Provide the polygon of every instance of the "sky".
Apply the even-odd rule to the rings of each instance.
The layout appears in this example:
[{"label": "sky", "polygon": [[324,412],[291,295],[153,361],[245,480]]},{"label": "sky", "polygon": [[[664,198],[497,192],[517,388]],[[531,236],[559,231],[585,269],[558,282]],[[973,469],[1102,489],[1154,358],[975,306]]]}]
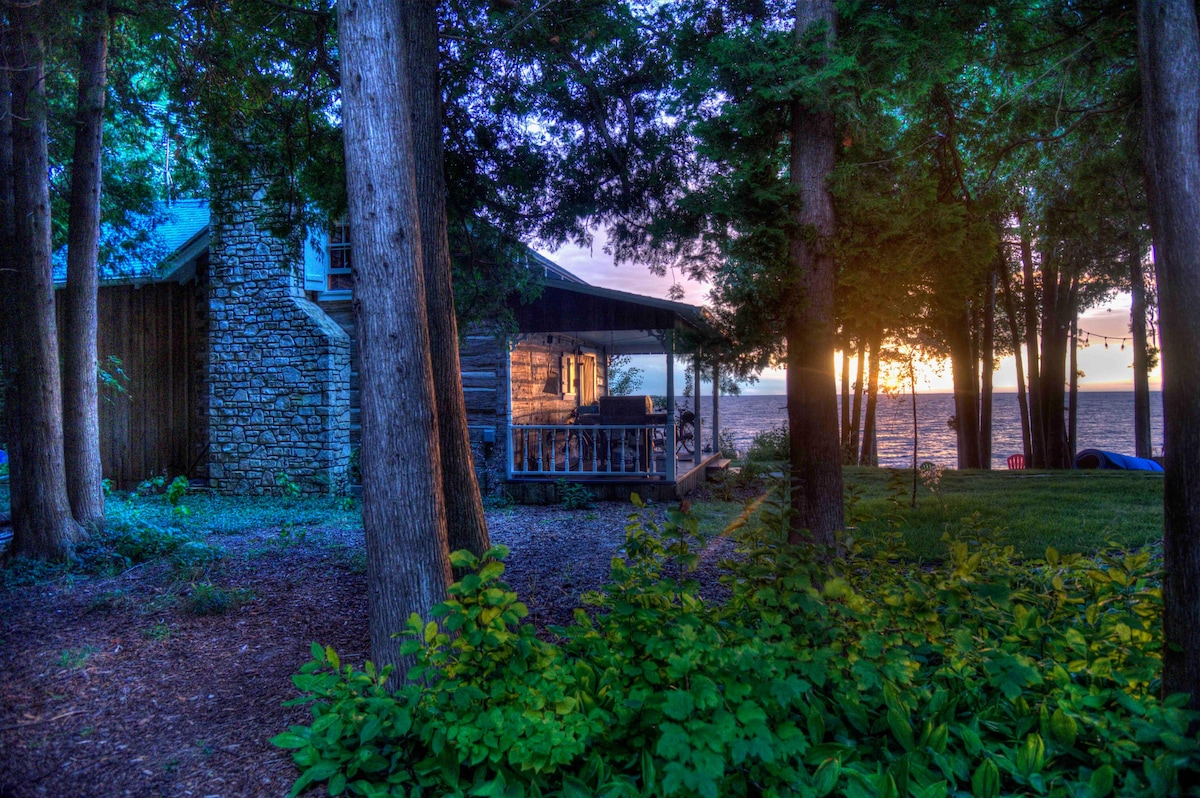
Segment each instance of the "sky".
[{"label": "sky", "polygon": [[[1124,293],[1103,306],[1089,310],[1080,317],[1081,345],[1078,354],[1078,368],[1085,374],[1080,380],[1080,389],[1094,391],[1132,391],[1132,351],[1129,340],[1130,297]],[[614,265],[611,256],[604,252],[604,233],[599,231],[591,249],[568,245],[556,251],[540,250],[545,255],[592,285],[660,298],[667,298],[667,291],[676,279],[684,291],[684,302],[700,305],[706,304],[707,288],[703,284],[685,279],[682,275],[658,277],[643,266],[632,264]],[[940,362],[919,363],[918,392],[952,392],[950,364]],[[644,356],[635,358],[633,364],[644,371],[643,391],[652,394],[665,393],[665,362],[663,357]],[[757,383],[743,386],[742,394],[785,394],[784,370],[770,369],[763,372]],[[994,380],[995,390],[1015,392],[1017,386],[1014,358],[1010,355],[1000,361]],[[1160,390],[1160,371],[1156,368],[1150,375],[1150,390]],[[677,366],[677,378],[682,386],[682,360]],[[1109,336],[1107,349],[1099,336]],[[840,372],[840,356],[834,366]],[[1084,331],[1092,335],[1085,341]],[[852,358],[852,375],[856,363]]]}]

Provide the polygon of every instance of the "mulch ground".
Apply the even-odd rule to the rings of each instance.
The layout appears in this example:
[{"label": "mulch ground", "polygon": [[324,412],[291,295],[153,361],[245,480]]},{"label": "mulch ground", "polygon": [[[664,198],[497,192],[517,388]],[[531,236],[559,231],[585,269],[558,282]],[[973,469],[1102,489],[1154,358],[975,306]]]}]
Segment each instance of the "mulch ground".
[{"label": "mulch ground", "polygon": [[[284,547],[276,530],[249,530],[239,535],[214,538],[228,553],[208,576],[214,584],[252,592],[252,598],[224,615],[196,616],[186,610],[188,586],[163,563],[147,564],[112,578],[74,577],[0,592],[0,798],[143,796],[284,796],[297,775],[288,753],[272,747],[267,740],[292,724],[309,720],[307,708],[282,706],[296,694],[289,678],[308,657],[311,641],[335,646],[344,662],[361,664],[368,656],[366,588],[361,530],[311,530],[303,542]],[[539,627],[569,623],[580,593],[600,586],[623,542],[628,505],[601,505],[590,511],[522,507],[488,514],[492,540],[512,548],[506,579],[531,608],[531,620]],[[712,574],[716,549],[706,559]]]}]

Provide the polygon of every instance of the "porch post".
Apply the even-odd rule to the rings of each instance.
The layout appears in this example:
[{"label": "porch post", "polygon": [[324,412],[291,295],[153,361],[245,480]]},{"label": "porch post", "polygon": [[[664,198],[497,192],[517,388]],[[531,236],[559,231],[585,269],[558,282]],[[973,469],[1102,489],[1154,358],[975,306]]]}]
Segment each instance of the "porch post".
[{"label": "porch post", "polygon": [[701,389],[702,377],[701,351],[698,347],[693,360],[694,378],[694,454],[693,465],[697,465],[701,460],[703,452],[702,439],[702,422],[701,403],[702,393]]},{"label": "porch post", "polygon": [[504,339],[503,357],[505,362],[504,379],[505,404],[502,419],[503,433],[505,437],[503,447],[506,459],[506,480],[511,481],[513,477],[514,457],[512,399],[512,368],[511,357],[513,349],[511,337],[506,335]]},{"label": "porch post", "polygon": [[713,410],[712,424],[713,430],[713,443],[714,453],[720,454],[719,400],[720,388],[720,367],[718,362],[714,362],[712,371],[714,383],[712,400]]},{"label": "porch post", "polygon": [[667,417],[665,440],[666,455],[665,462],[666,472],[665,476],[668,481],[674,482],[676,477],[676,458],[675,413],[674,337],[672,329],[665,332],[665,345],[667,361],[666,378],[667,406]]}]

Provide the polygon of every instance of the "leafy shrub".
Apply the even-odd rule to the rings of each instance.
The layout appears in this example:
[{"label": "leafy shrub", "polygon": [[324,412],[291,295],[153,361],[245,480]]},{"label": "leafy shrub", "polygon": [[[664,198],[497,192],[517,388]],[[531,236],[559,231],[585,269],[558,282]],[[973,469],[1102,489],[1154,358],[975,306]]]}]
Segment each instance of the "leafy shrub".
[{"label": "leafy shrub", "polygon": [[521,619],[526,609],[503,583],[500,547],[479,563],[463,552],[453,556],[457,568],[479,568],[454,586],[429,623],[410,619],[403,650],[418,662],[409,676],[430,681],[390,693],[386,673],[342,667],[333,650],[313,646],[314,657],[294,679],[315,720],[275,738],[303,769],[293,791],[324,781],[332,795],[554,795],[665,796],[807,795],[886,796],[1041,794],[1069,796],[1177,795],[1200,770],[1200,746],[1188,726],[1200,718],[1177,696],[1160,701],[1161,595],[1149,553],[1110,554],[1091,559],[1048,552],[1044,561],[1021,562],[971,525],[961,538],[947,538],[947,558],[939,566],[913,565],[892,545],[854,548],[845,560],[829,560],[779,542],[787,510],[771,498],[754,517],[739,518],[742,557],[728,564],[730,599],[718,605],[700,599],[696,582],[676,577],[694,558],[685,545],[692,520],[675,510],[661,529],[635,522],[629,529],[626,561],[614,560],[611,583],[592,597],[595,617],[579,609],[574,626],[556,630],[561,643],[541,642]]},{"label": "leafy shrub", "polygon": [[276,476],[276,484],[280,489],[283,496],[291,498],[297,497],[301,495],[301,488],[290,476],[286,471],[279,471]]},{"label": "leafy shrub", "polygon": [[186,610],[192,614],[198,616],[221,615],[234,610],[253,598],[253,594],[249,591],[244,589],[229,589],[207,582],[193,584],[191,592],[184,605]]},{"label": "leafy shrub", "polygon": [[786,461],[790,459],[789,434],[786,424],[767,430],[761,431],[755,435],[746,454],[747,461]]},{"label": "leafy shrub", "polygon": [[188,491],[189,483],[186,477],[181,475],[174,478],[166,488],[165,495],[168,502],[174,507],[178,507]]},{"label": "leafy shrub", "polygon": [[563,507],[568,510],[591,509],[593,502],[593,497],[590,491],[581,484],[559,479],[556,484],[558,498]]},{"label": "leafy shrub", "polygon": [[98,531],[76,547],[76,552],[85,570],[95,572],[125,569],[140,563],[169,556],[190,539],[177,530],[161,527],[136,518],[116,518],[109,521],[103,530]]}]

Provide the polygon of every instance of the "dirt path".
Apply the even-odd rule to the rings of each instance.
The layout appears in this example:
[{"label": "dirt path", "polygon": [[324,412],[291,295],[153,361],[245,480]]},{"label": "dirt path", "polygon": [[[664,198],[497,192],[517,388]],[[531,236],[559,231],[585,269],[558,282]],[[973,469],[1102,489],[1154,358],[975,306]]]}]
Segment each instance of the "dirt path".
[{"label": "dirt path", "polygon": [[[249,591],[249,600],[224,615],[197,616],[186,609],[191,585],[164,563],[146,564],[113,578],[66,577],[52,582],[0,591],[0,797],[107,798],[111,796],[282,796],[297,775],[287,753],[271,747],[268,738],[309,717],[306,709],[281,706],[296,695],[289,678],[308,657],[312,640],[335,646],[344,662],[361,664],[368,656],[365,562],[361,530],[314,529],[284,542],[277,528],[212,537],[227,553],[205,578],[232,591]],[[529,606],[535,625],[568,624],[581,592],[600,587],[624,541],[629,505],[613,504],[573,512],[554,507],[524,507],[488,513],[492,540],[512,548],[506,579]]]}]

